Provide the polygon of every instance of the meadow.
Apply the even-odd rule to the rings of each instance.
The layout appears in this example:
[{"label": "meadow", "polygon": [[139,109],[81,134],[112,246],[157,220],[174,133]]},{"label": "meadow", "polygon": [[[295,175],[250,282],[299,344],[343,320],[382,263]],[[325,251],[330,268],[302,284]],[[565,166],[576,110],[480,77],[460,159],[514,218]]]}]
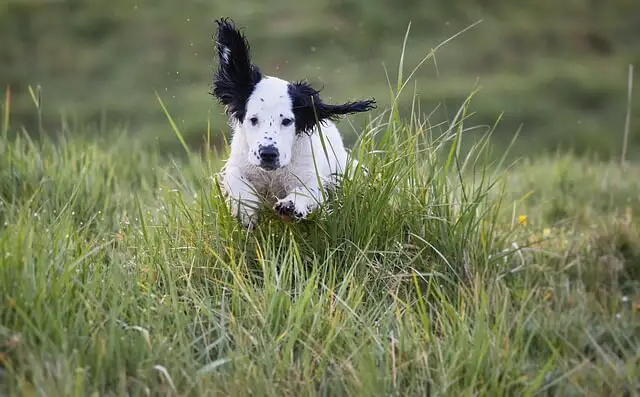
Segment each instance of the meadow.
[{"label": "meadow", "polygon": [[[407,0],[385,20],[378,2],[345,1],[304,8],[323,16],[359,14],[363,28],[350,38],[360,50],[338,74],[332,61],[349,52],[342,41],[311,50],[328,24],[285,24],[297,12],[278,2],[237,11],[259,29],[287,42],[293,66],[281,68],[285,77],[328,70],[327,90],[342,98],[370,87],[382,105],[370,115],[340,122],[354,157],[370,170],[350,173],[321,210],[302,223],[285,222],[266,207],[259,227],[247,232],[230,215],[214,178],[226,155],[228,135],[218,108],[203,104],[202,65],[179,54],[155,53],[183,47],[169,32],[184,32],[182,15],[203,32],[196,17],[203,3],[190,1],[180,12],[141,1],[135,7],[149,12],[132,15],[130,1],[83,7],[74,2],[14,2],[0,21],[30,24],[34,32],[68,12],[85,41],[82,45],[54,29],[37,47],[46,60],[57,40],[67,42],[75,63],[62,56],[44,63],[19,62],[3,70],[13,84],[5,90],[0,121],[0,396],[234,396],[375,395],[470,396],[639,396],[640,388],[640,166],[637,161],[638,102],[628,100],[627,61],[634,60],[633,39],[615,41],[614,50],[594,39],[608,56],[567,52],[563,61],[536,46],[536,29],[543,25],[579,39],[578,19],[544,18],[546,7],[527,2],[521,14],[502,2],[489,2],[512,18],[499,25],[489,16],[488,32],[472,34],[457,47],[464,34],[432,53],[412,42],[405,23],[416,2]],[[434,15],[417,14],[411,30],[424,39],[447,11],[472,24],[478,14],[472,1],[463,12],[433,6]],[[620,0],[620,7],[580,13],[586,21],[596,12],[606,34],[634,32],[637,25],[612,24],[634,4]],[[480,66],[459,62],[464,52],[500,59],[489,81],[478,91],[471,72]],[[490,55],[505,24],[517,44],[529,48],[536,63],[525,63],[523,52]],[[371,77],[371,51],[377,39],[386,59],[401,58],[385,65],[383,77]],[[284,14],[277,26],[260,26],[260,14]],[[137,74],[154,60],[165,66],[138,79]],[[0,58],[10,52],[18,59],[23,47],[0,47]],[[125,58],[108,59],[118,45],[126,47]],[[164,60],[182,75],[168,80]],[[424,69],[442,70],[442,79],[430,80]],[[258,51],[264,56],[282,57],[269,46]],[[220,1],[220,14],[233,8],[232,2]],[[316,69],[324,56],[334,69]],[[166,36],[158,34],[157,21],[174,21],[163,26]],[[567,10],[583,9],[581,3],[567,2]],[[35,45],[26,32],[21,44]],[[28,84],[31,75],[47,83]],[[162,44],[145,48],[150,37]],[[100,33],[118,27],[115,37]],[[272,58],[271,66],[290,64]],[[104,45],[87,50],[99,38]],[[514,78],[535,70],[526,80]]]},{"label": "meadow", "polygon": [[[493,125],[500,116],[493,140],[504,152],[516,130],[521,136],[510,151],[514,158],[535,153],[552,153],[559,149],[606,160],[615,159],[621,152],[620,138],[625,126],[629,64],[640,66],[640,24],[637,0],[539,2],[535,0],[456,0],[396,0],[395,6],[387,0],[300,0],[293,5],[289,0],[245,1],[240,8],[235,0],[182,0],[119,0],[106,3],[77,0],[4,0],[0,2],[0,90],[11,87],[14,125],[37,137],[40,124],[55,134],[62,118],[71,123],[96,125],[94,129],[74,128],[82,134],[108,129],[127,129],[130,134],[159,145],[161,152],[176,155],[181,151],[156,100],[156,91],[170,108],[187,144],[194,149],[201,147],[210,122],[212,142],[220,146],[227,131],[226,120],[210,94],[215,59],[213,48],[214,19],[231,16],[250,38],[255,61],[265,72],[291,80],[305,79],[322,88],[325,96],[339,101],[374,96],[383,107],[390,107],[388,80],[394,82],[405,33],[411,29],[403,56],[407,65],[415,65],[436,47],[438,55],[417,70],[407,90],[416,92],[416,103],[434,124],[449,122],[470,93],[479,88],[470,121],[475,125]],[[640,146],[640,100],[631,101],[633,111],[628,156],[637,160]],[[28,87],[40,87],[44,105],[38,115],[34,111]],[[412,109],[413,95],[403,95],[398,105],[408,114]],[[360,128],[344,130],[348,144],[355,144]],[[360,116],[352,119],[360,125],[367,120]]]},{"label": "meadow", "polygon": [[[394,106],[371,117],[353,148],[353,156],[370,168],[368,175],[358,171],[348,175],[324,208],[302,224],[285,222],[266,209],[260,227],[247,233],[229,214],[213,177],[225,152],[192,152],[187,144],[181,157],[166,157],[155,146],[120,131],[77,131],[65,123],[55,140],[46,135],[34,140],[26,133],[10,139],[10,95],[6,96],[0,147],[0,391],[6,395],[90,396],[105,395],[364,395],[491,395],[634,396],[640,392],[640,222],[640,167],[634,163],[606,162],[560,154],[508,163],[492,152],[491,129],[461,151],[473,102],[472,97],[436,135],[424,114],[404,113]],[[174,139],[184,141],[175,122]]]}]

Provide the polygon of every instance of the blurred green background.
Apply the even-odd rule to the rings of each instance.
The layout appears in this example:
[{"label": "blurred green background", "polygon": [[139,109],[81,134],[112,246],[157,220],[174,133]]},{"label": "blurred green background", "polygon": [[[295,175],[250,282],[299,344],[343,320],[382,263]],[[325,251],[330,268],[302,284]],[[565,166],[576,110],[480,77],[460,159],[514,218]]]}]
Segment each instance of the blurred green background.
[{"label": "blurred green background", "polygon": [[[619,156],[625,122],[629,63],[640,69],[640,2],[636,0],[519,0],[427,0],[297,0],[243,1],[221,0],[111,0],[0,0],[0,86],[11,86],[12,126],[37,131],[38,117],[28,93],[28,86],[42,86],[42,122],[47,133],[55,134],[62,124],[93,124],[92,134],[125,126],[129,134],[157,143],[166,151],[182,150],[154,94],[158,91],[191,146],[202,146],[210,117],[214,142],[229,132],[221,109],[209,94],[215,59],[212,39],[215,19],[228,15],[244,28],[252,45],[254,61],[266,72],[288,79],[307,79],[323,88],[324,97],[339,101],[374,96],[383,108],[389,104],[389,90],[384,68],[395,83],[402,44],[409,21],[411,27],[405,63],[409,69],[439,43],[481,19],[481,23],[450,42],[436,53],[436,63],[429,61],[422,68],[404,98],[403,107],[411,106],[411,93],[416,87],[423,113],[435,111],[431,123],[451,119],[464,100],[476,87],[482,88],[473,100],[471,124],[493,124],[504,113],[495,135],[497,144],[505,144],[519,128],[521,133],[515,153],[526,154],[568,148],[579,154],[594,153],[602,157]],[[640,98],[634,93],[629,155],[640,158]],[[355,129],[343,121],[347,142],[353,142]],[[354,118],[356,128],[366,120]]]}]

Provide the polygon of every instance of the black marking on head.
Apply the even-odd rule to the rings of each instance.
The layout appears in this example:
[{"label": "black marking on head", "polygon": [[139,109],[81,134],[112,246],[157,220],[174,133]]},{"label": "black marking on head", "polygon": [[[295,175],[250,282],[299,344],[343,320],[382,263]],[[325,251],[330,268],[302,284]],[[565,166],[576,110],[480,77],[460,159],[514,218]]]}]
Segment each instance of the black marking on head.
[{"label": "black marking on head", "polygon": [[238,30],[229,18],[216,19],[217,31],[215,36],[216,48],[219,59],[219,64],[214,76],[214,83],[213,94],[226,108],[227,114],[241,122],[245,119],[246,104],[256,85],[262,78],[262,74],[257,66],[252,64],[250,56],[250,47],[244,35]]},{"label": "black marking on head", "polygon": [[335,105],[326,104],[320,99],[319,91],[310,86],[308,82],[297,82],[289,84],[288,91],[292,101],[295,118],[296,133],[310,133],[316,124],[325,120],[337,121],[340,117],[348,114],[364,112],[374,109],[376,107],[376,103],[374,99],[344,103],[345,104]]}]

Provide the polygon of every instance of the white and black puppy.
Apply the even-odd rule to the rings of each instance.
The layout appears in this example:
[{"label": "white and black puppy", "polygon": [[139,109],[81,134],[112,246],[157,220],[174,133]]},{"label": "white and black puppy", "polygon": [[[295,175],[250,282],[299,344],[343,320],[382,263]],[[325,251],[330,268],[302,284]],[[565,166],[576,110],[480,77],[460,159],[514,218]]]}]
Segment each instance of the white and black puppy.
[{"label": "white and black puppy", "polygon": [[283,216],[291,217],[297,220],[303,219],[322,202],[324,191],[336,184],[336,177],[345,171],[348,155],[341,136],[334,123],[340,116],[375,109],[375,100],[350,102],[338,105],[327,104],[322,101],[318,91],[305,82],[291,82],[275,77],[263,75],[260,69],[251,62],[249,45],[245,37],[228,18],[217,20],[216,45],[219,63],[213,82],[213,94],[225,107],[233,132],[230,147],[230,155],[219,175],[222,188],[233,213],[246,228],[255,226],[261,198],[275,198],[275,210]]}]

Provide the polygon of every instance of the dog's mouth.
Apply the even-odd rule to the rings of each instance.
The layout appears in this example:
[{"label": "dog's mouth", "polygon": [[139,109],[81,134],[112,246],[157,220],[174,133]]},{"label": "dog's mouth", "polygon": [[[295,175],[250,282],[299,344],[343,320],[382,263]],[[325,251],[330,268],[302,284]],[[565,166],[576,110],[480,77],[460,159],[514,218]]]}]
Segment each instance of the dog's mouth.
[{"label": "dog's mouth", "polygon": [[277,170],[281,168],[279,163],[261,163],[258,167],[266,171],[273,171]]}]

